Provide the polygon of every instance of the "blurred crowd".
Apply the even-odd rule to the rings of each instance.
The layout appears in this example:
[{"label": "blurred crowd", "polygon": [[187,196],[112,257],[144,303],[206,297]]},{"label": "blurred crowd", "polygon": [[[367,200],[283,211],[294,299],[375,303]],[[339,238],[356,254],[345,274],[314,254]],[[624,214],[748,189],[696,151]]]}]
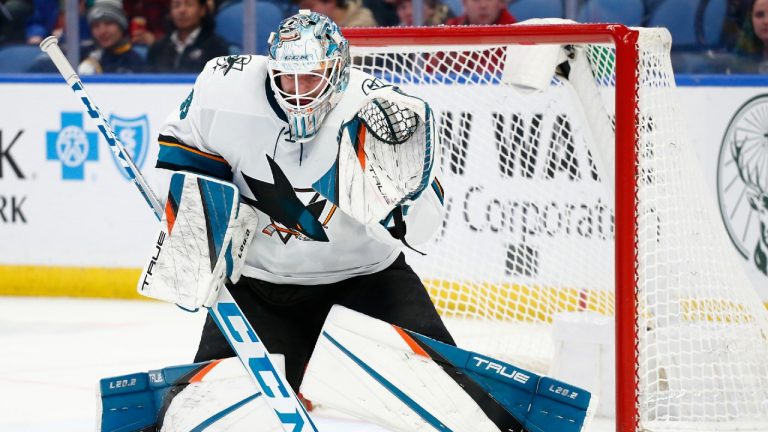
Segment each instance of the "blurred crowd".
[{"label": "blurred crowd", "polygon": [[[665,25],[659,15],[669,13],[668,20],[673,27],[677,21],[674,10],[690,14],[691,29],[680,29],[678,33],[689,32],[695,40],[691,42],[678,38],[673,46],[673,62],[677,71],[697,73],[768,73],[768,0],[423,0],[422,25],[483,25],[512,24],[521,19],[540,17],[565,16],[566,2],[577,6],[579,21],[610,22],[642,26]],[[210,58],[241,52],[243,4],[238,0],[79,0],[79,29],[80,63],[77,70],[82,74],[113,73],[197,73]],[[414,26],[413,0],[258,0],[257,13],[272,19],[257,19],[258,25],[274,29],[279,20],[301,9],[310,9],[327,15],[343,27],[382,26]],[[9,60],[7,47],[34,46],[47,36],[54,35],[63,40],[71,36],[65,29],[64,0],[0,0],[0,65]],[[39,59],[24,70],[33,72],[52,72],[52,63]],[[638,11],[622,15],[610,10],[612,3],[626,5],[634,2]],[[713,20],[708,14],[716,2],[722,5]],[[704,24],[711,27],[708,31],[715,36],[702,36]],[[262,40],[258,52],[264,53],[267,42]],[[225,21],[225,16],[231,16],[240,22]]]}]

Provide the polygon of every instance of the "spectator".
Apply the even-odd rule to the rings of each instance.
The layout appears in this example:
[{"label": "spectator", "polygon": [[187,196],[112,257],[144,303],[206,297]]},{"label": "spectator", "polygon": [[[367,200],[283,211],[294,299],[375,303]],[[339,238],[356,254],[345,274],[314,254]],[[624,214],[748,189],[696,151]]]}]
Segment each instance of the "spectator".
[{"label": "spectator", "polygon": [[[467,54],[454,52],[441,52],[431,53],[425,56],[425,60],[430,67],[442,72],[454,71],[467,76],[480,76],[498,73],[501,69],[505,51],[501,47],[478,51],[473,51]],[[463,0],[464,15],[446,20],[446,25],[493,25],[512,24],[516,23],[516,18],[508,12],[505,0]]]},{"label": "spectator", "polygon": [[[91,30],[88,24],[87,16],[87,12],[93,4],[93,0],[78,0],[78,35],[73,35],[80,41],[81,51],[92,49],[93,43]],[[60,45],[64,46],[67,38],[69,37],[69,33],[66,28],[66,12],[62,7],[57,22],[51,34],[59,38]]]},{"label": "spectator", "polygon": [[363,6],[371,11],[377,24],[380,26],[386,27],[397,26],[399,22],[398,15],[396,11],[396,6],[397,0],[363,0]]},{"label": "spectator", "polygon": [[446,25],[485,25],[508,24],[514,24],[517,20],[507,9],[507,2],[504,0],[463,0],[464,14],[458,17],[452,18],[446,21]]},{"label": "spectator", "polygon": [[363,6],[360,0],[294,0],[300,9],[306,9],[323,14],[329,17],[341,27],[371,27],[378,25],[371,11]]},{"label": "spectator", "polygon": [[214,57],[225,56],[229,54],[228,43],[214,33],[214,25],[212,17],[209,12],[206,0],[171,0],[171,7],[170,11],[172,24],[175,30],[171,33],[151,46],[148,55],[148,64],[149,70],[158,72],[198,73],[202,70],[206,62]]},{"label": "spectator", "polygon": [[60,7],[59,0],[34,0],[34,13],[28,20],[26,24],[26,33],[27,43],[32,44],[38,44],[46,37],[52,34],[55,27],[58,21],[60,13]]},{"label": "spectator", "polygon": [[127,34],[127,19],[123,9],[121,0],[96,0],[93,6],[87,14],[88,23],[95,43],[92,51],[87,54],[77,69],[80,74],[119,73],[143,72],[145,68],[145,63],[143,59],[133,48]]},{"label": "spectator", "polygon": [[34,6],[32,0],[0,0],[0,43],[22,43],[26,42],[25,25],[34,12]]},{"label": "spectator", "polygon": [[133,43],[139,45],[151,46],[157,40],[161,39],[168,33],[170,24],[169,17],[169,0],[138,0],[128,2],[125,6],[125,10],[126,14],[129,19],[130,36]]},{"label": "spectator", "polygon": [[[442,24],[445,20],[447,16],[447,7],[444,5],[437,2],[437,0],[423,0],[423,25],[430,26]],[[396,9],[399,20],[398,26],[413,26],[413,0],[398,0]]]},{"label": "spectator", "polygon": [[[79,51],[81,54],[91,52],[94,48],[94,43],[89,25],[87,17],[88,3],[92,3],[94,0],[79,0],[78,3],[78,34],[74,35],[75,39],[79,40]],[[50,34],[58,38],[61,49],[66,53],[67,47],[67,40],[69,33],[66,28],[66,18],[64,10],[60,9],[56,22]],[[39,56],[35,61],[33,65],[29,68],[29,72],[36,73],[57,73],[56,68],[48,56]],[[38,21],[33,17],[28,22],[27,31],[30,35],[30,26],[35,26]],[[59,6],[64,6],[62,1]]]},{"label": "spectator", "polygon": [[720,41],[724,49],[732,51],[736,48],[742,33],[742,28],[747,20],[751,10],[752,4],[752,0],[726,0],[726,11],[721,31]]},{"label": "spectator", "polygon": [[743,27],[737,49],[738,54],[747,61],[743,66],[734,68],[740,72],[763,73],[768,74],[768,0],[753,0],[750,11]]}]

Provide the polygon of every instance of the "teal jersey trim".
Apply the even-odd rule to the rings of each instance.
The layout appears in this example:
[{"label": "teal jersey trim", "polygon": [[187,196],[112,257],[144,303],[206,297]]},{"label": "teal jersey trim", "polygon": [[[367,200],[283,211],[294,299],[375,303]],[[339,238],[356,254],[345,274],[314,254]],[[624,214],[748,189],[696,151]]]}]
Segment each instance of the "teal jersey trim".
[{"label": "teal jersey trim", "polygon": [[232,170],[229,164],[222,158],[218,156],[205,153],[180,143],[164,140],[166,137],[160,137],[161,142],[156,167],[176,171],[188,171],[204,175],[231,182],[233,178]]}]

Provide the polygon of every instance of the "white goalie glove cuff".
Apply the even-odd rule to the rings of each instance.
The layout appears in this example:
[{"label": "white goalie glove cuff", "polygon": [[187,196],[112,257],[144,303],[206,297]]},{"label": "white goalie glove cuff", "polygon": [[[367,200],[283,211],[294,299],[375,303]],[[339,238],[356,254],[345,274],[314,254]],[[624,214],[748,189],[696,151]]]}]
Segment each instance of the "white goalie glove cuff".
[{"label": "white goalie glove cuff", "polygon": [[222,286],[229,280],[235,283],[240,277],[257,222],[257,213],[252,207],[239,203],[239,191],[234,184],[190,173],[177,172],[172,175],[164,214],[161,223],[161,228],[136,288],[141,295],[174,303],[185,309],[195,310],[201,307],[209,307],[214,303]]}]

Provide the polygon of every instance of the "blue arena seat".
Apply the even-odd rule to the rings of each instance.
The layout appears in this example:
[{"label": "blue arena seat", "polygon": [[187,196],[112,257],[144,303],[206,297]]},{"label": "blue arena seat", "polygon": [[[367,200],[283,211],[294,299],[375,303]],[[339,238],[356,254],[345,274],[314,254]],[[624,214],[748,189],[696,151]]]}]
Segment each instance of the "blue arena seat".
[{"label": "blue arena seat", "polygon": [[696,11],[699,4],[700,0],[666,0],[654,10],[649,22],[649,27],[665,27],[671,32],[673,43],[673,48],[680,49],[690,49],[698,46],[695,27],[695,21]]},{"label": "blue arena seat", "polygon": [[40,56],[46,56],[37,45],[19,44],[17,45],[12,45],[0,46],[0,73],[20,73],[27,72]]},{"label": "blue arena seat", "polygon": [[[218,12],[215,19],[216,27],[216,33],[229,43],[238,47],[242,47],[244,7],[241,1],[226,3]],[[284,17],[284,11],[273,2],[261,1],[257,1],[255,14],[256,24],[256,42],[257,50],[256,54],[266,54],[268,47],[267,43],[270,33],[276,30],[280,22]]]},{"label": "blue arena seat", "polygon": [[630,26],[638,26],[643,23],[644,15],[644,9],[642,0],[589,0],[581,6],[578,12],[577,21],[587,23],[618,23]]},{"label": "blue arena seat", "polygon": [[[686,50],[717,47],[720,43],[721,34],[726,12],[727,0],[663,0],[652,13],[648,26],[657,27],[666,27],[671,33],[673,40],[673,50]],[[704,8],[701,12],[698,8]]]},{"label": "blue arena seat", "polygon": [[708,4],[705,11],[702,25],[703,37],[703,41],[707,46],[712,47],[720,44],[722,30],[726,13],[727,1],[729,0],[709,0]]},{"label": "blue arena seat", "polygon": [[563,0],[516,0],[510,4],[508,8],[511,14],[515,16],[519,22],[521,21],[533,18],[562,18],[564,15],[563,4]]}]

